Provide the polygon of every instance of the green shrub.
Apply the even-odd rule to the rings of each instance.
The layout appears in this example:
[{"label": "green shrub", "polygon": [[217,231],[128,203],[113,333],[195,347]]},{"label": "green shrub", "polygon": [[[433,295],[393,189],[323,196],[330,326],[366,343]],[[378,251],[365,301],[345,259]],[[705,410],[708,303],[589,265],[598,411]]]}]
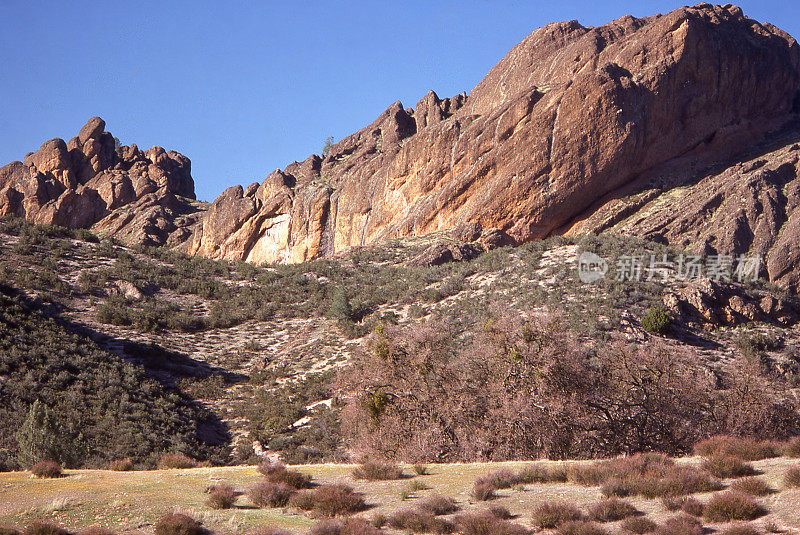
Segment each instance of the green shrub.
[{"label": "green shrub", "polygon": [[728,491],[721,494],[716,494],[710,499],[705,508],[704,515],[707,520],[714,522],[727,522],[733,520],[752,520],[764,515],[766,511],[753,497],[736,491]]},{"label": "green shrub", "polygon": [[313,510],[316,504],[315,492],[311,490],[301,490],[290,497],[289,504],[290,506],[300,510],[307,511]]},{"label": "green shrub", "polygon": [[203,535],[204,531],[201,525],[195,520],[187,515],[181,514],[168,514],[159,520],[154,529],[155,535]]},{"label": "green shrub", "polygon": [[649,309],[641,322],[642,328],[651,333],[661,335],[668,333],[671,321],[669,313],[662,308],[655,307]]},{"label": "green shrub", "polygon": [[418,463],[414,465],[413,469],[416,474],[421,476],[430,474],[429,473],[429,468],[427,465]]}]

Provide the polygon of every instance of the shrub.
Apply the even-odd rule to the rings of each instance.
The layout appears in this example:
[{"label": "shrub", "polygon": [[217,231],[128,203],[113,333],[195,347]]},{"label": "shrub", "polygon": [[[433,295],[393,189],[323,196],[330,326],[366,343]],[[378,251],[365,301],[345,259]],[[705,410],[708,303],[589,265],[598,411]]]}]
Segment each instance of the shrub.
[{"label": "shrub", "polygon": [[289,506],[305,511],[309,511],[314,509],[316,501],[315,496],[315,492],[310,490],[302,490],[292,495],[289,501]]},{"label": "shrub", "polygon": [[326,516],[334,516],[352,514],[360,511],[365,508],[364,496],[360,493],[354,492],[352,488],[348,486],[340,484],[325,484],[315,490],[315,510],[319,513]]},{"label": "shrub", "polygon": [[770,441],[759,441],[749,438],[735,437],[724,435],[717,435],[694,444],[694,452],[698,455],[706,457],[719,456],[729,456],[736,457],[745,461],[755,461],[764,459],[777,457],[779,454],[774,443]]},{"label": "shrub", "polygon": [[734,490],[755,496],[765,496],[775,491],[763,480],[757,477],[747,477],[745,478],[738,479],[731,484],[731,489]]},{"label": "shrub", "polygon": [[696,517],[700,517],[704,515],[705,507],[703,503],[696,499],[692,497],[688,497],[683,500],[681,507],[682,511],[692,516]]},{"label": "shrub", "polygon": [[253,504],[259,507],[283,507],[287,505],[291,497],[294,493],[295,489],[283,483],[273,483],[269,481],[259,481],[249,490],[248,495]]},{"label": "shrub", "polygon": [[641,322],[642,327],[647,331],[654,334],[663,335],[669,330],[671,319],[668,313],[663,308],[657,307],[653,307],[648,310]]},{"label": "shrub", "polygon": [[287,469],[283,464],[277,463],[264,462],[259,465],[258,470],[269,481],[273,483],[282,483],[295,489],[299,489],[310,488],[311,484],[311,476],[303,474],[296,470]]},{"label": "shrub", "polygon": [[415,533],[433,533],[440,534],[453,533],[455,526],[451,522],[437,518],[432,514],[425,512],[410,509],[396,512],[389,517],[388,524],[393,528],[400,530],[406,530]]},{"label": "shrub", "polygon": [[722,532],[722,535],[761,535],[762,532],[753,526],[746,524],[740,524],[738,525],[734,525],[727,528]]},{"label": "shrub", "polygon": [[417,508],[422,511],[432,514],[436,516],[450,514],[458,510],[459,508],[455,499],[449,497],[445,497],[438,494],[431,494],[417,504]]},{"label": "shrub", "polygon": [[214,509],[228,509],[232,507],[236,500],[236,494],[234,489],[231,485],[225,484],[215,486],[211,489],[207,503],[208,506]]},{"label": "shrub", "polygon": [[15,529],[6,527],[0,526],[0,535],[20,535],[19,531]]},{"label": "shrub", "polygon": [[114,531],[104,528],[100,527],[88,527],[90,528],[83,529],[78,532],[78,535],[117,535]]},{"label": "shrub", "polygon": [[57,478],[62,476],[62,468],[58,463],[51,461],[39,461],[31,467],[31,473],[38,478]]},{"label": "shrub", "polygon": [[643,516],[632,516],[634,517],[629,517],[624,520],[621,525],[624,531],[640,535],[654,532],[658,526],[653,521]]},{"label": "shrub", "polygon": [[361,518],[346,518],[339,520],[324,520],[311,528],[309,535],[381,535],[383,532]]},{"label": "shrub", "polygon": [[502,469],[490,473],[480,477],[477,481],[484,482],[492,486],[496,489],[510,488],[519,482],[517,476],[511,471],[507,469]]},{"label": "shrub", "polygon": [[520,524],[499,519],[493,515],[482,513],[467,513],[469,514],[459,515],[455,518],[455,523],[462,535],[530,535],[530,530]]},{"label": "shrub", "polygon": [[784,484],[786,488],[796,488],[800,487],[800,466],[796,466],[788,469],[784,476]]},{"label": "shrub", "polygon": [[582,521],[571,521],[563,524],[558,528],[557,533],[559,535],[608,535],[608,531],[602,527],[592,522]]},{"label": "shrub", "polygon": [[752,465],[743,461],[739,458],[728,455],[714,455],[700,463],[701,467],[716,477],[721,478],[736,478],[755,475],[756,472]]},{"label": "shrub", "polygon": [[544,529],[554,529],[567,522],[582,520],[583,516],[577,507],[573,504],[561,501],[547,502],[542,503],[535,508],[532,517],[533,524],[538,527]]},{"label": "shrub", "polygon": [[68,535],[68,531],[58,526],[48,523],[40,521],[34,521],[23,531],[23,535]]},{"label": "shrub", "polygon": [[109,462],[108,469],[114,471],[129,471],[133,470],[134,466],[132,460],[129,458],[125,458],[123,459],[119,459],[113,460]]},{"label": "shrub", "polygon": [[429,468],[427,465],[423,464],[415,464],[413,468],[415,473],[420,476],[429,474]]},{"label": "shrub", "polygon": [[158,469],[185,469],[197,467],[197,462],[193,459],[182,453],[169,453],[161,456],[157,465]]},{"label": "shrub", "polygon": [[507,508],[503,506],[499,505],[492,505],[487,510],[489,514],[496,518],[504,520],[508,520],[514,517]]},{"label": "shrub", "polygon": [[752,520],[764,515],[766,511],[753,497],[736,491],[728,491],[724,493],[714,495],[709,501],[705,508],[704,515],[707,520],[714,522],[727,522],[733,520]]},{"label": "shrub", "polygon": [[488,483],[480,480],[477,480],[473,485],[471,492],[471,496],[475,499],[479,501],[485,501],[493,499],[496,497],[495,491],[495,487]]},{"label": "shrub", "polygon": [[160,520],[155,526],[155,535],[203,535],[204,531],[201,525],[195,519],[183,514],[168,514]]},{"label": "shrub", "polygon": [[568,480],[577,484],[584,486],[598,486],[609,478],[611,474],[607,463],[594,463],[587,465],[578,465],[570,466],[567,471]]},{"label": "shrub", "polygon": [[271,526],[260,526],[262,527],[257,527],[252,530],[248,532],[248,535],[294,535],[293,533],[286,530],[281,529]]},{"label": "shrub", "polygon": [[655,533],[658,535],[703,535],[704,531],[702,523],[695,518],[685,515],[681,515],[666,520],[664,524],[658,527]]},{"label": "shrub", "polygon": [[785,455],[789,457],[796,458],[800,457],[800,437],[794,437],[787,442],[784,446],[783,451]]},{"label": "shrub", "polygon": [[372,481],[379,480],[394,480],[404,478],[403,470],[397,464],[375,463],[377,462],[366,461],[357,468],[353,470],[352,474],[355,479],[359,479]]},{"label": "shrub", "polygon": [[639,514],[639,512],[634,506],[627,502],[615,498],[611,498],[599,502],[593,505],[589,509],[589,515],[592,520],[603,522],[614,522],[632,516]]},{"label": "shrub", "polygon": [[562,466],[548,467],[532,464],[524,467],[516,476],[516,482],[528,484],[537,483],[563,482],[567,481],[568,477],[567,469]]}]

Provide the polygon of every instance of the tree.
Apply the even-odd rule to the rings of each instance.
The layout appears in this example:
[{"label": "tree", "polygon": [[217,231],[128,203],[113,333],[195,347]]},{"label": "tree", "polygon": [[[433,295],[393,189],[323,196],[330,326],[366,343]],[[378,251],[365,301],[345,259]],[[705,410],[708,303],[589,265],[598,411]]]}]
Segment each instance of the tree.
[{"label": "tree", "polygon": [[55,416],[49,408],[36,400],[30,408],[26,419],[19,431],[14,435],[19,447],[18,459],[23,466],[29,467],[37,462],[45,460],[60,462],[65,462],[65,448],[61,428]]},{"label": "tree", "polygon": [[330,136],[326,138],[322,151],[322,156],[326,158],[329,154],[332,147],[334,143],[334,136]]}]

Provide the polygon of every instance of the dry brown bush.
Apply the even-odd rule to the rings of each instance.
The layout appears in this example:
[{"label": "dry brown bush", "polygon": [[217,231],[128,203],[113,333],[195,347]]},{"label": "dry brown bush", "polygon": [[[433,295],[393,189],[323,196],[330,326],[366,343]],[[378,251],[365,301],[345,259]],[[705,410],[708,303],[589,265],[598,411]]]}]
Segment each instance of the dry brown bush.
[{"label": "dry brown bush", "polygon": [[363,519],[350,517],[348,518],[333,520],[324,520],[311,528],[309,535],[380,535],[384,533]]},{"label": "dry brown bush", "polygon": [[752,520],[764,515],[768,511],[750,495],[734,491],[727,491],[723,493],[714,495],[705,506],[704,515],[707,520],[714,522],[727,522],[733,520]]},{"label": "dry brown bush", "polygon": [[24,529],[23,535],[69,535],[68,531],[65,529],[50,523],[39,521],[34,521]]},{"label": "dry brown bush", "polygon": [[354,491],[351,487],[341,484],[327,484],[321,486],[314,491],[315,505],[314,510],[323,515],[330,516],[349,515],[360,511],[365,508],[365,503],[363,494]]},{"label": "dry brown bush", "polygon": [[755,496],[764,496],[773,493],[774,491],[765,481],[757,477],[745,477],[747,478],[742,478],[735,481],[731,484],[731,489],[734,490]]},{"label": "dry brown bush", "polygon": [[701,467],[716,477],[721,478],[737,478],[755,475],[757,473],[753,466],[737,457],[723,454],[715,454],[705,460],[701,463]]},{"label": "dry brown bush", "polygon": [[603,522],[612,522],[621,520],[625,518],[639,514],[639,512],[634,506],[627,502],[614,498],[610,498],[594,504],[588,508],[589,516],[592,520]]},{"label": "dry brown bush", "polygon": [[659,526],[656,531],[656,535],[704,535],[704,529],[702,523],[695,518],[687,515],[680,515],[666,520],[663,525]]},{"label": "dry brown bush", "polygon": [[558,528],[557,533],[559,535],[608,535],[608,531],[603,527],[592,522],[582,521],[572,521],[563,524]]},{"label": "dry brown bush", "polygon": [[155,535],[204,535],[205,531],[202,527],[200,523],[187,515],[181,514],[168,514],[160,519],[156,524],[154,529]]},{"label": "dry brown bush", "polygon": [[365,461],[360,466],[353,470],[352,474],[355,479],[359,479],[371,481],[382,480],[393,480],[402,479],[404,476],[402,469],[398,465],[394,464]]},{"label": "dry brown bush", "polygon": [[774,441],[767,441],[744,437],[737,437],[725,435],[716,435],[695,444],[694,448],[694,452],[699,455],[706,457],[719,456],[729,456],[738,458],[745,461],[755,461],[779,456],[779,449]]},{"label": "dry brown bush", "polygon": [[134,466],[132,460],[129,458],[125,458],[123,459],[119,459],[113,460],[109,462],[108,469],[114,471],[129,471],[133,470]]},{"label": "dry brown bush", "polygon": [[739,525],[734,525],[727,528],[722,532],[722,535],[762,535],[762,532],[754,526],[749,524],[737,524]]},{"label": "dry brown bush", "polygon": [[237,498],[235,490],[230,484],[222,484],[220,485],[216,485],[210,490],[208,499],[207,500],[207,505],[214,509],[228,509],[232,507],[236,501]]},{"label": "dry brown bush", "polygon": [[57,478],[62,476],[62,468],[58,463],[51,461],[39,461],[31,467],[31,473],[38,478]]},{"label": "dry brown bush", "polygon": [[258,465],[258,471],[269,481],[273,483],[282,483],[295,489],[311,488],[311,477],[296,470],[287,469],[286,466],[280,463],[272,463],[265,461]]},{"label": "dry brown bush", "polygon": [[788,469],[784,476],[784,484],[786,488],[796,488],[800,487],[800,466],[795,466]]},{"label": "dry brown bush", "polygon": [[436,516],[441,515],[448,515],[460,509],[455,499],[437,494],[434,493],[419,501],[416,506],[420,510],[432,514]]},{"label": "dry brown bush", "polygon": [[159,460],[157,465],[158,469],[185,469],[197,467],[197,462],[193,459],[182,453],[171,453],[167,454],[164,454]]},{"label": "dry brown bush", "polygon": [[575,505],[564,501],[554,501],[552,502],[546,502],[542,503],[535,508],[532,515],[532,521],[534,525],[542,529],[554,529],[567,522],[583,520],[583,515]]},{"label": "dry brown bush", "polygon": [[640,535],[654,532],[658,526],[651,520],[642,516],[634,516],[625,519],[622,523],[621,526],[624,531]]},{"label": "dry brown bush", "polygon": [[531,530],[517,523],[499,519],[494,514],[478,513],[466,513],[468,514],[458,515],[455,519],[455,523],[459,531],[463,535],[529,535]]},{"label": "dry brown bush", "polygon": [[450,522],[446,520],[438,518],[431,513],[410,509],[394,512],[388,519],[388,523],[392,528],[406,531],[414,533],[434,533],[440,535],[451,533],[455,530],[455,526]]},{"label": "dry brown bush", "polygon": [[283,507],[287,505],[289,500],[295,492],[295,489],[283,483],[275,483],[265,480],[258,482],[252,486],[248,492],[248,495],[252,503],[258,507]]}]

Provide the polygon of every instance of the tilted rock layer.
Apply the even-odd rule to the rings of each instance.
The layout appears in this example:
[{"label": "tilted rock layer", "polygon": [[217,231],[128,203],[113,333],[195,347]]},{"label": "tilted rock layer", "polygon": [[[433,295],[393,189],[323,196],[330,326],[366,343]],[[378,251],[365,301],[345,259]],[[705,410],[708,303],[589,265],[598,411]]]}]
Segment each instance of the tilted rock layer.
[{"label": "tilted rock layer", "polygon": [[0,216],[10,215],[24,218],[38,224],[54,224],[72,228],[92,228],[104,234],[109,234],[127,243],[150,245],[177,244],[185,240],[191,233],[189,229],[200,217],[203,204],[195,202],[194,183],[191,177],[189,159],[179,153],[154,147],[144,152],[135,146],[123,146],[107,131],[103,119],[96,117],[89,120],[76,137],[67,142],[57,138],[44,143],[38,151],[28,154],[23,162],[13,162],[0,169]]},{"label": "tilted rock layer", "polygon": [[[795,288],[800,281],[800,223],[797,151],[792,148],[799,131],[800,49],[792,37],[773,26],[748,19],[737,6],[701,4],[642,19],[627,16],[601,27],[587,28],[575,21],[551,24],[537,30],[510,51],[471,92],[442,100],[431,91],[411,110],[395,102],[370,125],[333,145],[323,158],[315,155],[270,174],[262,183],[229,188],[200,215],[203,206],[188,206],[188,160],[175,153],[143,154],[134,148],[111,151],[108,138],[92,121],[68,147],[54,139],[29,158],[0,170],[0,210],[38,221],[93,226],[129,241],[171,244],[192,255],[255,262],[302,262],[394,238],[460,228],[481,228],[491,243],[519,243],[561,233],[620,232],[648,237],[709,253],[761,253],[770,279]],[[139,166],[133,175],[173,195],[177,203],[144,194],[128,167],[133,160]],[[139,213],[147,213],[147,225],[132,224]]]},{"label": "tilted rock layer", "polygon": [[[737,7],[702,4],[643,19],[627,16],[602,27],[586,28],[575,21],[548,25],[534,32],[507,54],[471,93],[442,101],[432,91],[411,110],[396,102],[369,126],[335,144],[324,158],[314,156],[272,174],[261,184],[231,188],[213,203],[187,249],[193,255],[257,262],[298,262],[331,255],[347,248],[477,223],[518,243],[558,233],[607,228],[584,221],[618,195],[636,196],[660,183],[658,196],[680,184],[681,188],[658,214],[660,218],[618,229],[724,253],[754,250],[770,256],[782,255],[798,233],[792,232],[793,190],[797,167],[790,163],[775,171],[781,178],[750,179],[744,167],[726,170],[715,184],[686,189],[685,183],[698,180],[698,171],[726,162],[761,143],[766,134],[782,127],[795,116],[800,86],[800,51],[793,38],[775,27],[750,20]],[[750,204],[713,215],[704,199],[716,194],[732,200],[746,194]],[[770,275],[778,281],[797,271],[797,257],[791,260],[770,258]],[[646,204],[627,205],[626,218]]]}]

